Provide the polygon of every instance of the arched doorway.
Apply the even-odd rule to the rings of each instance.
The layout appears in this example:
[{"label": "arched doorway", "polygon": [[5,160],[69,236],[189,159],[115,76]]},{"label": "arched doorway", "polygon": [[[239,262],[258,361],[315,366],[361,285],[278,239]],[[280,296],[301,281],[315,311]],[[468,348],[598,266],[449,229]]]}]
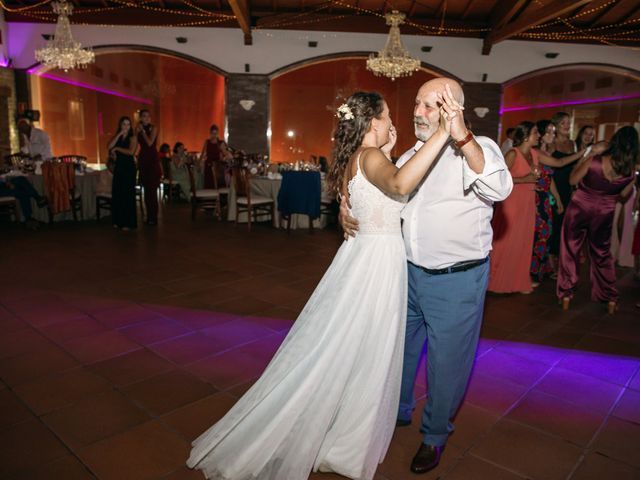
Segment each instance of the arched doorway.
[{"label": "arched doorway", "polygon": [[570,64],[528,73],[506,82],[503,87],[502,123],[503,137],[505,129],[526,120],[533,121],[550,118],[555,112],[564,111],[571,116],[573,138],[582,126],[591,125],[595,127],[598,140],[610,138],[614,131],[625,125],[633,125],[640,130],[640,72],[610,65],[590,64]]},{"label": "arched doorway", "polygon": [[219,69],[163,51],[156,51],[144,47],[96,47],[96,62],[86,69],[69,71],[29,69],[33,108],[41,112],[41,126],[50,134],[54,155],[78,154],[87,156],[90,162],[106,162],[106,145],[115,131],[120,116],[129,116],[136,122],[138,109],[144,108],[151,111],[154,124],[159,126],[159,143],[183,142],[189,150],[199,151],[211,124],[218,124],[224,131],[224,75]]},{"label": "arched doorway", "polygon": [[380,92],[388,102],[392,119],[399,133],[393,155],[399,155],[416,142],[413,132],[412,114],[416,92],[422,83],[441,74],[425,67],[411,76],[394,80],[383,77],[377,77],[367,70],[365,64],[366,54],[351,54],[338,57],[334,56],[308,60],[301,64],[286,68],[273,74],[270,87],[271,97],[270,107],[271,127],[271,158],[273,162],[292,162],[309,159],[311,155],[330,157],[332,146],[332,133],[335,126],[335,111],[351,93],[359,90]]}]

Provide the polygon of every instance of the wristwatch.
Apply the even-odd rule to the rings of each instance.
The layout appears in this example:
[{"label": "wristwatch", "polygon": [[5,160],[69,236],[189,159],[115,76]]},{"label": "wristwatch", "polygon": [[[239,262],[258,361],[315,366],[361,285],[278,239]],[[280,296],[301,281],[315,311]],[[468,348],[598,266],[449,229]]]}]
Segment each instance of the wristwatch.
[{"label": "wristwatch", "polygon": [[455,143],[456,148],[460,149],[466,144],[473,139],[473,134],[469,129],[467,134],[463,139],[459,140],[454,140],[454,145]]}]

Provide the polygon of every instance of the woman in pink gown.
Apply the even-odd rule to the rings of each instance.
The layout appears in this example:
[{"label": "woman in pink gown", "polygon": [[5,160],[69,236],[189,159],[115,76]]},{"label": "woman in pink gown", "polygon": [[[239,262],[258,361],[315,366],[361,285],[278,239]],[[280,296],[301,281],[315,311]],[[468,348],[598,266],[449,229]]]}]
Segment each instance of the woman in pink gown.
[{"label": "woman in pink gown", "polygon": [[567,208],[561,236],[559,273],[557,283],[557,295],[561,300],[564,309],[568,309],[578,278],[579,254],[585,242],[588,244],[591,263],[590,275],[591,279],[591,296],[594,301],[608,302],[609,313],[613,313],[617,308],[618,295],[614,262],[610,251],[613,220],[616,202],[623,202],[631,195],[635,174],[634,170],[638,154],[638,134],[633,127],[623,127],[614,134],[606,150],[602,154],[587,158],[577,164],[571,174],[570,183],[579,186]]},{"label": "woman in pink gown", "polygon": [[497,293],[507,293],[514,292],[529,293],[533,290],[530,275],[531,255],[533,247],[536,214],[535,187],[539,177],[539,163],[554,167],[561,167],[582,157],[583,151],[560,159],[553,158],[533,148],[538,145],[540,136],[534,123],[526,121],[516,127],[513,141],[515,147],[506,154],[505,160],[513,178],[514,186],[512,193],[506,200],[497,205],[493,222],[494,236],[490,270],[489,291]]}]

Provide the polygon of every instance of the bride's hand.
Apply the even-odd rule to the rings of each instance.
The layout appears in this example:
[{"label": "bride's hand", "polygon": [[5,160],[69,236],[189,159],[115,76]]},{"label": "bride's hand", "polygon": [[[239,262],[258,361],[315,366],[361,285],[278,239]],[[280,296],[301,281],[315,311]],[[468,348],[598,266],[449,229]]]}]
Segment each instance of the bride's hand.
[{"label": "bride's hand", "polygon": [[394,126],[392,125],[389,131],[389,138],[387,143],[381,147],[381,151],[389,158],[391,158],[391,152],[394,147],[397,140],[397,132]]},{"label": "bride's hand", "polygon": [[441,128],[455,140],[459,140],[465,137],[468,132],[464,122],[463,113],[464,108],[454,97],[449,85],[446,85],[444,91],[438,93],[438,98],[441,104],[440,111],[441,118],[440,122]]}]

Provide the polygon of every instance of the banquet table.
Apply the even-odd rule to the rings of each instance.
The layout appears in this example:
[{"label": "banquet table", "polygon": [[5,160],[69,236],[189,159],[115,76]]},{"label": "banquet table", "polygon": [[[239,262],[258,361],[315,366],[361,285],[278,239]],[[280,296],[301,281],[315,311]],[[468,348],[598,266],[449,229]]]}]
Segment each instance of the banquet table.
[{"label": "banquet table", "polygon": [[[282,182],[282,178],[271,178],[263,176],[253,176],[251,179],[251,193],[272,199],[275,204],[275,215],[273,221],[273,226],[277,228],[286,228],[286,223],[278,210],[278,194],[280,190]],[[236,193],[232,182],[229,194],[228,217],[228,221],[235,221],[236,211]],[[309,228],[309,218],[307,215],[293,214],[291,217],[291,229],[302,228]],[[322,215],[313,221],[313,228],[324,228],[327,223],[327,217]],[[247,223],[247,213],[241,213],[238,221],[241,223]],[[267,214],[257,216],[259,221],[265,220]]]},{"label": "banquet table", "polygon": [[[82,220],[90,220],[96,218],[96,195],[101,176],[110,174],[107,170],[83,173],[76,173],[75,179],[76,189],[82,198]],[[39,194],[45,195],[44,180],[43,176],[39,174],[28,174],[20,176],[26,176]],[[49,221],[48,212],[46,208],[38,208],[34,200],[32,202],[34,219],[46,223]],[[70,220],[74,219],[71,211],[57,213],[53,218],[54,222]]]}]

